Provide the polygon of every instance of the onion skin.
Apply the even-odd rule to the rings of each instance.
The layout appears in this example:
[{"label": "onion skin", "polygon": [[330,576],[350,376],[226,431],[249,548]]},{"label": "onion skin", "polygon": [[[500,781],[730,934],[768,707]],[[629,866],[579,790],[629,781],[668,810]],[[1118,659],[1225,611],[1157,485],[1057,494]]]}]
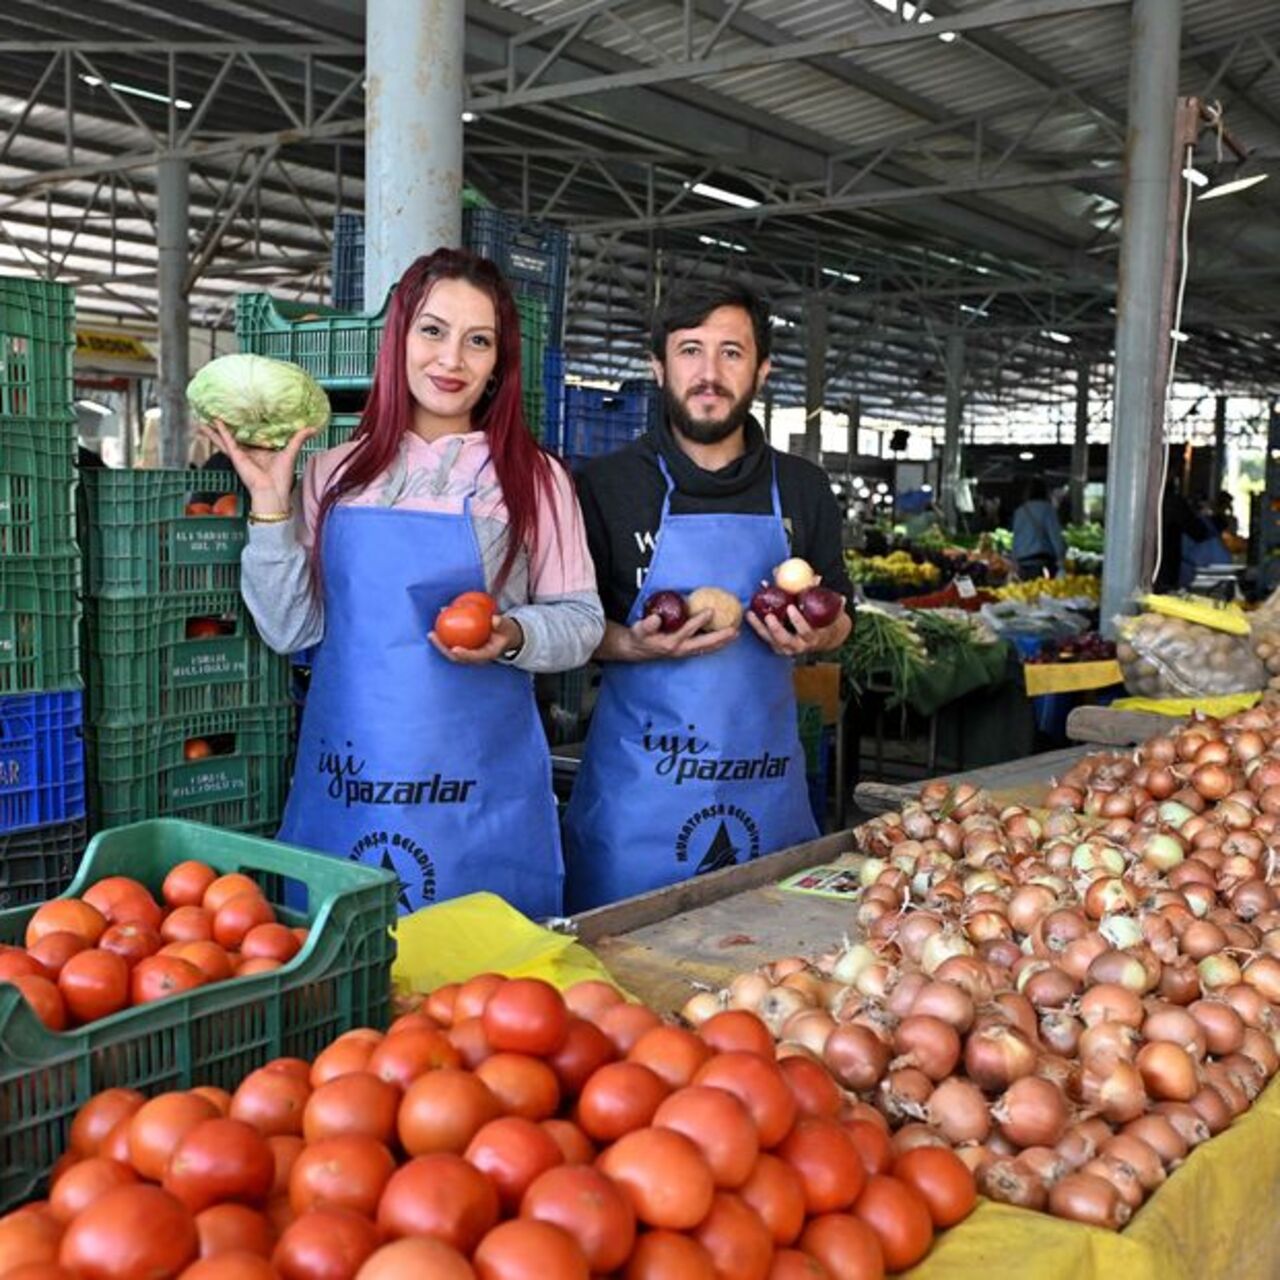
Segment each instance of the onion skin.
[{"label": "onion skin", "polygon": [[1200,1088],[1196,1060],[1184,1049],[1174,1043],[1155,1041],[1143,1045],[1137,1055],[1136,1064],[1146,1092],[1152,1099],[1190,1102]]},{"label": "onion skin", "polygon": [[853,1024],[836,1025],[824,1043],[823,1061],[838,1082],[846,1088],[861,1092],[876,1087],[887,1072],[891,1056],[890,1047],[869,1028]]},{"label": "onion skin", "polygon": [[951,1074],[959,1060],[961,1052],[961,1038],[954,1026],[935,1017],[921,1014],[913,1014],[902,1020],[895,1033],[894,1047],[899,1056],[895,1065],[917,1066],[932,1082],[939,1082]]},{"label": "onion skin", "polygon": [[1189,1149],[1189,1144],[1169,1118],[1153,1111],[1126,1124],[1121,1132],[1123,1136],[1139,1140],[1156,1152],[1166,1169],[1171,1171],[1184,1160]]},{"label": "onion skin", "polygon": [[995,1201],[1023,1208],[1041,1210],[1045,1208],[1048,1198],[1048,1191],[1041,1177],[1032,1169],[1009,1157],[991,1161],[982,1170],[978,1178],[979,1188],[982,1194]]},{"label": "onion skin", "polygon": [[964,1059],[966,1074],[987,1093],[1001,1093],[1017,1080],[1031,1075],[1035,1069],[1037,1054],[1035,1049],[1019,1031],[1007,1026],[993,1026],[978,1030],[971,1034],[965,1044]]}]

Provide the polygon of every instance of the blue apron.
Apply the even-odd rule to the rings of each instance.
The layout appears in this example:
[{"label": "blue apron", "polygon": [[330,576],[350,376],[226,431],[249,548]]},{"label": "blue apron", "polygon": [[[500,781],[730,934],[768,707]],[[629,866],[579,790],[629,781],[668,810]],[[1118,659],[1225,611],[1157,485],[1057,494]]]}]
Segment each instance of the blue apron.
[{"label": "blue apron", "polygon": [[477,890],[494,891],[533,919],[560,914],[563,870],[548,745],[538,718],[530,676],[506,665],[463,666],[448,662],[426,639],[439,609],[464,590],[485,590],[483,565],[470,515],[469,496],[460,515],[345,505],[334,506],[325,522],[323,556],[325,634],[315,653],[312,681],[304,709],[294,777],[279,839],[392,870],[398,875],[400,912]]},{"label": "blue apron", "polygon": [[[566,818],[566,909],[578,911],[655,889],[694,875],[737,864],[815,837],[817,829],[807,792],[804,755],[799,740],[791,661],[775,654],[746,626],[728,647],[705,656],[634,663],[608,662]],[[669,513],[673,483],[665,461],[659,459],[667,486],[655,549],[644,588],[631,607],[628,626],[641,618],[643,597],[660,588],[687,592],[701,585],[719,585],[745,602],[789,553],[774,471],[771,515]]]}]

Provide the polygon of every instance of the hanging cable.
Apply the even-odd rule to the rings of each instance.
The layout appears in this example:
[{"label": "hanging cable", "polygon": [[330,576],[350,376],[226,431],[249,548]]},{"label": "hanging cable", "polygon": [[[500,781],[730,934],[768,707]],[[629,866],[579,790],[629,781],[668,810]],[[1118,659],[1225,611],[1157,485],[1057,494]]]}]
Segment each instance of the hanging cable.
[{"label": "hanging cable", "polygon": [[[1173,398],[1178,349],[1181,341],[1182,319],[1189,266],[1189,228],[1192,200],[1192,179],[1184,176],[1183,209],[1181,224],[1179,281],[1176,295],[1172,327],[1167,339],[1171,346],[1160,427],[1161,471],[1156,536],[1156,548],[1151,587],[1159,574],[1164,553],[1163,538],[1164,529],[1163,504],[1169,469],[1169,453],[1166,429]],[[1183,168],[1184,175],[1191,172],[1193,163],[1194,145],[1186,145]]]}]

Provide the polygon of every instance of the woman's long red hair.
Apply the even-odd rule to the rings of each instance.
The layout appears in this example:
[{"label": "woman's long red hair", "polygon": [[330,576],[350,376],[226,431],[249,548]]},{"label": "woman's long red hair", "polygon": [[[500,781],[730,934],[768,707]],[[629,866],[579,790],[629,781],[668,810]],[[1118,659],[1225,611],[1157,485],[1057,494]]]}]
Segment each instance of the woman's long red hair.
[{"label": "woman's long red hair", "polygon": [[[353,438],[357,443],[325,490],[318,511],[313,545],[318,564],[324,523],[331,509],[346,495],[365,487],[392,466],[404,434],[412,428],[414,405],[405,369],[405,349],[410,326],[433,285],[443,279],[462,279],[486,293],[494,302],[497,325],[497,355],[492,393],[487,393],[472,412],[472,428],[484,431],[508,516],[508,540],[494,590],[500,590],[523,547],[532,561],[536,551],[538,504],[542,496],[549,500],[559,535],[552,460],[533,438],[525,418],[522,399],[521,339],[519,317],[510,289],[494,262],[462,250],[441,248],[411,264],[394,287],[368,398]],[[530,376],[541,377],[542,370],[530,370]]]}]

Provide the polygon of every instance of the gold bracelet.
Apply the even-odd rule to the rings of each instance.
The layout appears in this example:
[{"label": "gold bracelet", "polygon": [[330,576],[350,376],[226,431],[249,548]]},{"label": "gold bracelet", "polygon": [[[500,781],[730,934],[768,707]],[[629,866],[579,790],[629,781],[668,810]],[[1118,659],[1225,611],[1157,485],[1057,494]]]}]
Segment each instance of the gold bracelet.
[{"label": "gold bracelet", "polygon": [[250,512],[247,518],[250,524],[273,524],[286,522],[292,520],[292,512],[282,512],[261,514]]}]

